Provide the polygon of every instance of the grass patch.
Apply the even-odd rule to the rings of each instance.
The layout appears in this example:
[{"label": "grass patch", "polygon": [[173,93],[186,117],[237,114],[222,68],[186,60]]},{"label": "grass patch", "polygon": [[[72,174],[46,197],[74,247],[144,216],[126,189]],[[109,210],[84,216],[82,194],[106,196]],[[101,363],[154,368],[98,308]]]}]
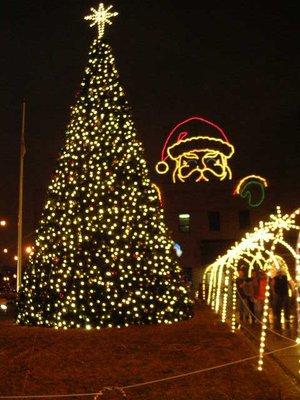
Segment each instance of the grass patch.
[{"label": "grass patch", "polygon": [[[16,326],[10,321],[0,321],[0,395],[32,395],[82,393],[98,392],[105,387],[115,386],[119,387],[168,377],[256,355],[255,351],[241,334],[232,334],[227,326],[221,323],[216,315],[205,306],[197,306],[194,319],[167,326],[132,326],[128,328],[95,330],[57,330],[45,328],[33,328]],[[241,364],[174,380],[125,390],[127,400],[212,400],[239,399],[275,400],[279,399],[280,381],[274,384],[274,379],[268,371],[257,372],[255,359]],[[122,395],[116,391],[106,391],[99,399],[123,399]]]}]

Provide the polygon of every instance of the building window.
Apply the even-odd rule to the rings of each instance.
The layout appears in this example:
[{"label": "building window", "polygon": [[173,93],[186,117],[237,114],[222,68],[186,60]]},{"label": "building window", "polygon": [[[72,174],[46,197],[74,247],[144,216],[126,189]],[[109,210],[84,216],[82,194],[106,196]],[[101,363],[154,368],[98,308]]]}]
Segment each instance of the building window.
[{"label": "building window", "polygon": [[250,227],[250,214],[249,210],[241,210],[243,211],[239,211],[239,228],[242,229],[246,229]]},{"label": "building window", "polygon": [[182,232],[190,232],[190,214],[179,214],[179,230]]},{"label": "building window", "polygon": [[220,214],[221,213],[213,211],[215,212],[208,212],[208,216],[209,228],[210,231],[220,231]]}]

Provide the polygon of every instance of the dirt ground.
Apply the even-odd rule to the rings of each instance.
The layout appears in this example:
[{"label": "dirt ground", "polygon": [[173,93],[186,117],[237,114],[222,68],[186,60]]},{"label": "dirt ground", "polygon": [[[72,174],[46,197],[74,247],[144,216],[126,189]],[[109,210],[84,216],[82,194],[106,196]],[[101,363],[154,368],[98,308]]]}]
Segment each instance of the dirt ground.
[{"label": "dirt ground", "polygon": [[[45,328],[33,328],[16,326],[9,320],[0,321],[0,395],[32,395],[84,393],[95,393],[106,387],[121,387],[168,377],[218,365],[256,355],[257,351],[241,333],[232,334],[227,325],[221,323],[218,317],[205,306],[201,305],[196,307],[195,317],[191,320],[167,326],[135,326],[120,329],[86,330],[56,330]],[[124,394],[117,390],[106,390],[97,398],[103,400],[121,399],[136,400],[256,400],[296,400],[286,388],[288,383],[272,364],[266,363],[266,369],[262,372],[256,371],[257,359],[239,364],[168,381],[155,383],[134,388],[125,389]],[[72,399],[94,398],[73,396]]]}]

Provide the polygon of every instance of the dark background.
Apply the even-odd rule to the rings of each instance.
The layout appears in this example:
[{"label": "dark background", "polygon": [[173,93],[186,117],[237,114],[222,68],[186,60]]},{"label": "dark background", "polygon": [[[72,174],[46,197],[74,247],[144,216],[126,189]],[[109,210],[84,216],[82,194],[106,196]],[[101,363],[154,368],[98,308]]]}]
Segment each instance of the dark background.
[{"label": "dark background", "polygon": [[[236,153],[231,163],[234,180],[247,174],[257,173],[268,178],[273,191],[291,189],[291,204],[299,205],[299,198],[293,198],[293,187],[299,185],[300,164],[299,159],[299,34],[296,1],[235,1],[183,2],[167,0],[113,0],[109,3],[120,13],[106,29],[105,37],[111,43],[117,62],[117,67],[131,106],[140,137],[144,144],[149,166],[154,175],[154,166],[160,157],[161,148],[167,134],[175,124],[192,115],[204,116],[220,125],[236,148]],[[0,86],[0,167],[0,216],[9,219],[7,231],[0,232],[0,248],[15,244],[18,196],[19,141],[21,122],[21,102],[24,97],[27,103],[25,177],[25,236],[30,235],[38,222],[46,191],[59,151],[64,141],[64,132],[69,119],[69,111],[81,82],[90,44],[97,32],[82,18],[90,13],[90,7],[99,7],[96,0],[78,1],[74,0],[54,1],[5,0],[0,3],[0,35],[1,41]]]}]

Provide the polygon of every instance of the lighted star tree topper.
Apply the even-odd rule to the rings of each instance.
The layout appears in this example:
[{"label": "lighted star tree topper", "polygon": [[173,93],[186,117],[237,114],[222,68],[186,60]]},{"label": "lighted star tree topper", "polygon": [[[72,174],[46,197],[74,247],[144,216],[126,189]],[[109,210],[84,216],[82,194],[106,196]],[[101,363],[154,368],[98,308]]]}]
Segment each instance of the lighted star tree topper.
[{"label": "lighted star tree topper", "polygon": [[88,62],[76,103],[72,110],[65,143],[55,172],[48,189],[47,199],[36,235],[34,250],[30,257],[19,294],[17,323],[28,325],[41,325],[58,328],[83,327],[87,329],[95,328],[127,326],[131,324],[170,323],[191,317],[191,304],[173,248],[173,241],[166,226],[156,187],[151,183],[142,145],[138,140],[130,109],[120,82],[111,48],[103,39],[104,26],[114,14],[100,4],[98,11],[92,9],[95,15],[87,17],[100,28],[98,37],[91,46]]},{"label": "lighted star tree topper", "polygon": [[92,14],[88,16],[85,17],[86,20],[90,20],[93,22],[89,25],[92,27],[96,25],[97,25],[98,29],[98,38],[100,39],[103,37],[105,28],[105,24],[111,25],[112,23],[110,19],[113,17],[117,16],[119,14],[116,12],[110,12],[113,6],[109,6],[106,10],[103,3],[100,3],[98,9],[98,10],[91,8]]}]

